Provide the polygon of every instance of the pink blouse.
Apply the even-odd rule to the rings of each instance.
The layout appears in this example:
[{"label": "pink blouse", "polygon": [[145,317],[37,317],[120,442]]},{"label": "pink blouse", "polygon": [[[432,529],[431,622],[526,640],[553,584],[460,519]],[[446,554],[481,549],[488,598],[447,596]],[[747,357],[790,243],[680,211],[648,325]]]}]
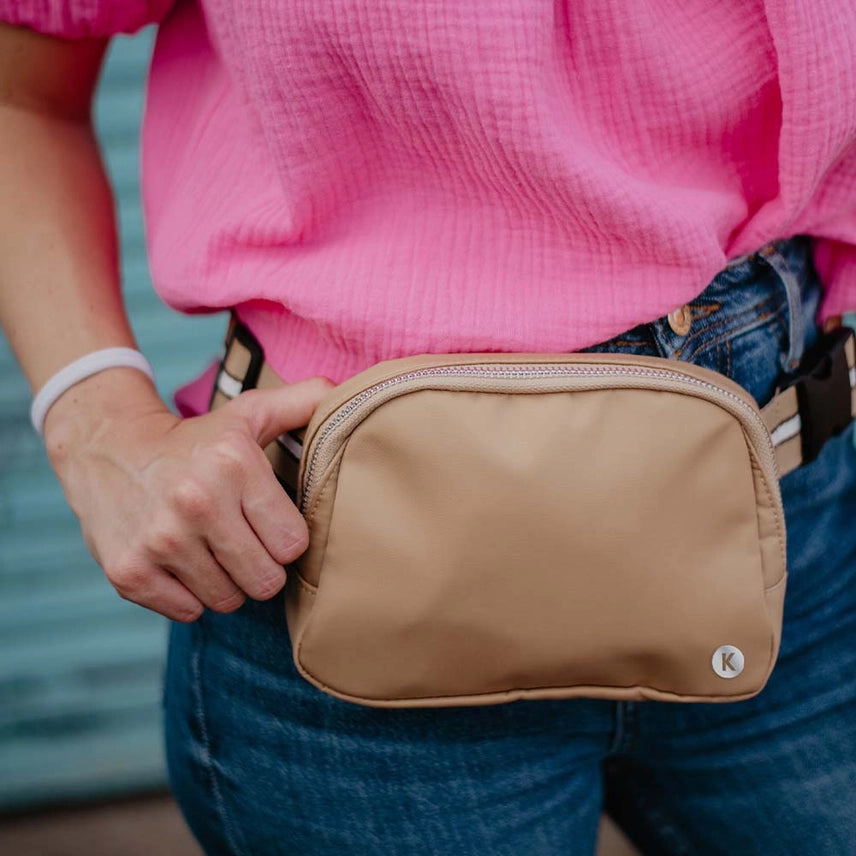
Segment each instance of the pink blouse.
[{"label": "pink blouse", "polygon": [[856,3],[839,0],[554,0],[200,0],[0,0],[0,18],[66,37],[113,34],[162,20],[150,74],[143,140],[143,189],[151,267],[156,290],[169,305],[191,313],[234,306],[261,341],[273,366],[287,381],[322,373],[337,382],[381,359],[423,352],[576,350],[668,312],[697,295],[728,260],[795,233],[811,234],[825,294],[823,316],[856,308]]}]

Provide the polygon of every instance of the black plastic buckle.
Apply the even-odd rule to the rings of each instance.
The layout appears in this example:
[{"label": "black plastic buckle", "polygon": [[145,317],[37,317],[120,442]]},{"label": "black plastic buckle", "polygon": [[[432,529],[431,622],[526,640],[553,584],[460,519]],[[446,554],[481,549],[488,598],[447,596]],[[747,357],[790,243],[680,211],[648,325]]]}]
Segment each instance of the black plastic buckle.
[{"label": "black plastic buckle", "polygon": [[[242,381],[241,392],[254,388],[257,384],[264,360],[264,355],[262,347],[250,331],[233,314],[225,337],[223,357],[220,362],[218,373],[224,371],[226,362],[232,344],[235,339],[246,347],[250,354],[250,360],[247,371]],[[217,385],[215,381],[209,403],[209,411],[213,405],[217,391]]]},{"label": "black plastic buckle", "polygon": [[854,331],[847,327],[842,327],[823,335],[814,347],[806,353],[798,369],[783,388],[796,387],[801,426],[803,464],[816,459],[826,441],[844,431],[853,420],[850,375],[850,367],[847,360],[846,345],[854,336]]},{"label": "black plastic buckle", "polygon": [[233,327],[231,335],[232,340],[236,340],[250,352],[250,362],[242,383],[242,392],[256,387],[264,361],[264,353],[262,347],[252,333],[240,322],[236,320]]}]

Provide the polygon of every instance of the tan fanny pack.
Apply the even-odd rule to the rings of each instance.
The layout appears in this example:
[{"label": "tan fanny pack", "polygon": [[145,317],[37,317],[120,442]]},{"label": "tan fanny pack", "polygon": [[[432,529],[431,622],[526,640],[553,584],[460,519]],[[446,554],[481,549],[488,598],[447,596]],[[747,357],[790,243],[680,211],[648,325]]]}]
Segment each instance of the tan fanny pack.
[{"label": "tan fanny pack", "polygon": [[[823,340],[823,350],[762,412],[746,390],[714,371],[655,357],[594,354],[468,354],[415,356],[378,364],[331,390],[303,433],[284,435],[267,450],[282,481],[293,486],[310,531],[310,548],[288,572],[286,610],[295,664],[306,680],[338,698],[372,706],[405,707],[487,704],[522,699],[583,697],[688,701],[739,701],[760,692],[771,673],[779,646],[786,577],[785,527],[778,480],[850,423],[856,408],[854,335],[848,329]],[[251,386],[279,384],[245,327],[233,325],[212,406]]]}]

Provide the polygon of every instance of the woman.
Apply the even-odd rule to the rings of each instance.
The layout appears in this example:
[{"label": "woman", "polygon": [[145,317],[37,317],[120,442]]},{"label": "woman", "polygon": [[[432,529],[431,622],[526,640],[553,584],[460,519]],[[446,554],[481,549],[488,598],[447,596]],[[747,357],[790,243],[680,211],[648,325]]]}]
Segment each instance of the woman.
[{"label": "woman", "polygon": [[[781,658],[766,689],[752,701],[729,705],[548,701],[437,710],[373,710],[330,698],[302,681],[292,667],[282,609],[283,566],[302,553],[307,543],[306,525],[267,467],[261,447],[282,432],[303,425],[331,385],[382,359],[423,352],[612,350],[690,360],[733,377],[763,403],[819,336],[819,326],[856,306],[856,12],[832,0],[659,4],[504,0],[217,3],[99,0],[0,0],[0,127],[2,320],[35,393],[49,455],[91,550],[119,594],[174,619],[166,693],[168,754],[174,790],[192,828],[209,854],[592,853],[605,780],[607,804],[640,846],[651,853],[845,853],[856,839],[856,529],[856,457],[849,433],[828,442],[816,461],[783,478],[790,576]],[[151,72],[144,135],[144,189],[152,276],[163,299],[185,312],[234,307],[287,387],[250,392],[208,415],[211,373],[181,393],[182,421],[169,413],[132,353],[134,344],[119,296],[110,194],[89,123],[89,104],[107,37],[161,21]],[[93,352],[94,375],[55,374]]]}]

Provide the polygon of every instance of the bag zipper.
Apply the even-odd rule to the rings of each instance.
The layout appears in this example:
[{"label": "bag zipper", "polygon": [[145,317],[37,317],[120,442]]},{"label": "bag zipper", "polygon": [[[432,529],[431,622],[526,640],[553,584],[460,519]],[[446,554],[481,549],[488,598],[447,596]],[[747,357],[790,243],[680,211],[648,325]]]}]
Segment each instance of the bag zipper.
[{"label": "bag zipper", "polygon": [[[317,474],[324,471],[335,456],[339,445],[331,435],[348,434],[351,425],[362,420],[372,410],[399,394],[397,387],[414,382],[411,391],[432,388],[428,383],[434,378],[452,379],[477,377],[490,380],[517,380],[558,378],[628,378],[658,381],[651,389],[673,391],[692,391],[697,396],[721,405],[723,396],[732,404],[731,411],[738,410],[747,418],[740,420],[747,428],[755,450],[761,457],[765,472],[773,475],[777,491],[778,479],[775,451],[769,432],[758,410],[736,394],[715,384],[674,371],[629,366],[597,367],[578,365],[563,366],[549,365],[480,364],[443,366],[416,370],[392,377],[365,389],[334,411],[312,440],[308,451],[300,507],[301,513],[305,514],[310,504]],[[390,395],[380,396],[389,390]]]}]

